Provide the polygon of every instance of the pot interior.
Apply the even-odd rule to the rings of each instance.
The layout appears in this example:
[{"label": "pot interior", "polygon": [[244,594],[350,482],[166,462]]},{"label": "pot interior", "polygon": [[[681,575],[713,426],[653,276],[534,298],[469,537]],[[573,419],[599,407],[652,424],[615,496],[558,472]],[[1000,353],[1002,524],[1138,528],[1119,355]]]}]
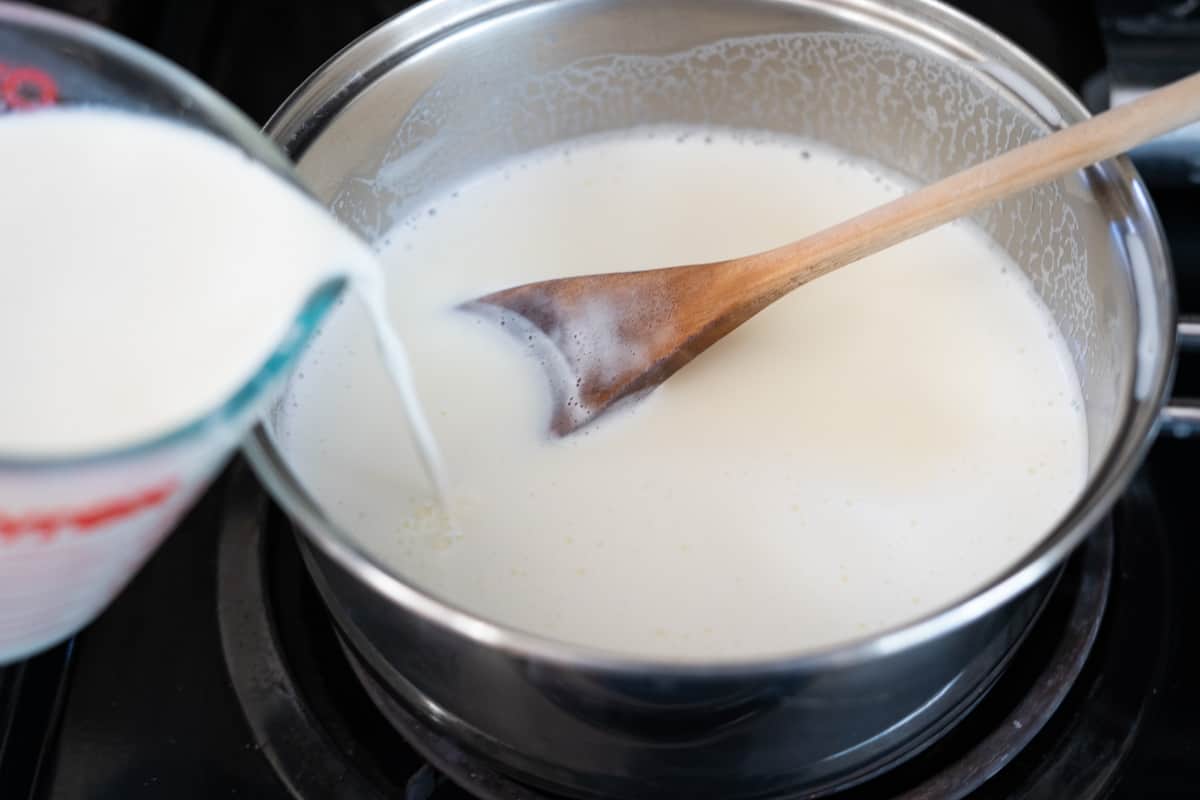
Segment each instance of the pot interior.
[{"label": "pot interior", "polygon": [[[463,3],[430,3],[386,24],[324,67],[271,124],[320,200],[369,240],[380,236],[432,194],[496,162],[574,138],[642,125],[709,125],[795,135],[828,142],[918,182],[930,182],[1082,118],[1084,113],[1068,92],[1010,44],[939,7],[916,0],[901,3],[692,0],[504,2],[472,11]],[[1162,390],[1169,347],[1162,336],[1170,298],[1138,298],[1135,271],[1166,272],[1155,221],[1123,164],[1106,163],[1022,194],[979,213],[974,219],[1029,277],[1065,337],[1081,383],[1088,430],[1089,477],[1094,484],[1129,426],[1136,399]],[[272,413],[268,429],[283,417]]]}]

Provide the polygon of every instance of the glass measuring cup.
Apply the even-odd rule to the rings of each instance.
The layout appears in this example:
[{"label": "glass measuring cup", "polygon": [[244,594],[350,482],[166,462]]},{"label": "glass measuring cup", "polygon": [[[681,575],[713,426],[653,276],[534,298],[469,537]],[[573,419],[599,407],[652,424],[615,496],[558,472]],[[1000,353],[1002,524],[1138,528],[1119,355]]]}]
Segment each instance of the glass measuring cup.
[{"label": "glass measuring cup", "polygon": [[[294,325],[255,375],[214,410],[167,433],[111,451],[66,458],[41,458],[6,454],[0,442],[0,664],[23,657],[71,635],[98,614],[123,587],[197,497],[241,439],[325,312],[330,308],[346,282],[339,280],[317,287],[296,318]],[[55,112],[48,107],[74,105],[101,106],[164,118],[195,128],[228,141],[293,184],[289,161],[236,109],[190,75],[144,49],[98,27],[54,13],[0,2],[0,127],[10,114]],[[0,263],[0,269],[34,269],[37,265]],[[21,192],[20,186],[0,186],[0,191]],[[21,387],[8,385],[4,390],[19,392]]]}]

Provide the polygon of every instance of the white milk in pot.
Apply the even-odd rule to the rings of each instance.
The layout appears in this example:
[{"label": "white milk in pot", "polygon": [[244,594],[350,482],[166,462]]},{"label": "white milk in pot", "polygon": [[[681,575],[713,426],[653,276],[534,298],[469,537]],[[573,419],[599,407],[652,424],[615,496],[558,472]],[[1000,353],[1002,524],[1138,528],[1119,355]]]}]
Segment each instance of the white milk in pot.
[{"label": "white milk in pot", "polygon": [[[205,133],[168,122],[112,110],[56,109],[0,116],[0,149],[6,156],[0,192],[0,372],[5,382],[0,397],[0,663],[59,639],[84,623],[111,598],[203,487],[207,478],[253,421],[253,397],[245,413],[195,426],[247,388],[295,327],[296,316],[319,286],[347,275],[371,308],[381,309],[381,274],[372,254],[309,198],[232,146]],[[412,395],[400,347],[385,322],[377,329],[401,393]],[[404,407],[391,388],[394,415],[404,419]],[[163,438],[178,432],[179,443]]]},{"label": "white milk in pot", "polygon": [[410,582],[479,616],[552,638],[628,654],[703,660],[803,651],[854,639],[913,619],[969,593],[1019,559],[1055,524],[1085,482],[1086,438],[1079,384],[1061,334],[1021,271],[973,225],[963,222],[941,228],[806,285],[744,325],[641,401],[561,440],[546,436],[550,397],[542,370],[526,349],[488,321],[454,309],[460,302],[512,285],[566,275],[714,261],[777,246],[891,199],[909,187],[826,146],[756,134],[694,129],[647,129],[578,142],[497,166],[444,192],[381,239],[393,320],[411,347],[418,386],[447,464],[461,536],[450,537],[434,512],[359,311],[348,304],[333,316],[294,381],[277,428],[284,451],[328,512]]},{"label": "white milk in pot", "polygon": [[[453,306],[497,288],[556,276],[716,260],[778,245],[894,197],[900,184],[823,146],[713,130],[641,130],[529,156],[452,187],[382,239],[391,319],[413,348],[418,390],[433,426],[410,425],[393,383],[413,406],[399,342],[389,334],[374,257],[305,197],[228,145],[184,127],[112,112],[75,110],[33,113],[0,121],[0,145],[13,154],[0,204],[6,230],[0,361],[9,388],[0,401],[0,453],[43,460],[110,451],[160,437],[218,408],[262,368],[317,285],[350,274],[369,302],[342,304],[299,366],[276,431],[289,458],[332,516],[414,584],[485,617],[554,638],[625,653],[703,659],[802,651],[876,632],[954,600],[1014,562],[1053,525],[1083,484],[1086,446],[1078,383],[1056,327],[1017,268],[969,224],[950,225],[814,282],[759,315],[639,403],[561,441],[545,434],[550,397],[538,364],[500,329]],[[24,477],[0,502],[0,661],[87,621],[115,592],[201,488],[203,477],[236,438],[227,436],[205,451],[202,470],[181,456],[96,481],[104,496],[79,499],[79,486]],[[454,498],[455,535],[441,510],[426,463]],[[66,610],[53,588],[79,586]],[[434,434],[445,458],[446,475],[432,454]]]}]

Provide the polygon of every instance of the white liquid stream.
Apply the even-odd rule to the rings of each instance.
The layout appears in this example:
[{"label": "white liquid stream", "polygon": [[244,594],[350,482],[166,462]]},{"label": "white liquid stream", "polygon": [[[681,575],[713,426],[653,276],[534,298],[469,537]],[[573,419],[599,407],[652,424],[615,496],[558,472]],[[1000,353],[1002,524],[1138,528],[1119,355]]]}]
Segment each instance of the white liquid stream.
[{"label": "white liquid stream", "polygon": [[334,314],[293,382],[277,435],[308,486],[337,520],[408,580],[447,601],[493,620],[558,639],[626,653],[705,659],[792,652],[839,643],[904,622],[952,602],[1008,567],[1045,536],[1086,479],[1086,431],[1078,383],[1059,331],[1021,272],[977,230],[964,222],[939,229],[816,281],[771,307],[673,377],[644,401],[562,441],[545,438],[550,399],[540,367],[522,346],[487,322],[452,309],[460,302],[515,284],[565,275],[711,261],[778,245],[897,196],[899,184],[824,147],[758,136],[755,142],[721,131],[657,130],[586,141],[495,168],[450,190],[389,233],[380,244],[388,272],[390,316],[410,348],[420,393],[447,465],[461,537],[449,537],[371,341],[371,326],[356,305],[344,305]]}]

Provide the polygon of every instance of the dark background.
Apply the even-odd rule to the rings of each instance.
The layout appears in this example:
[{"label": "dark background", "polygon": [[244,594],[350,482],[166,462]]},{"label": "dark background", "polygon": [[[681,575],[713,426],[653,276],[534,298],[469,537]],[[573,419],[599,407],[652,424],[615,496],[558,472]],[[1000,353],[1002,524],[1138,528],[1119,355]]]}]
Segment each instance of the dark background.
[{"label": "dark background", "polygon": [[[150,0],[50,0],[36,4],[90,19],[153,48],[206,80],[257,121],[264,122],[285,97],[322,63],[362,33],[413,4],[399,0],[316,0],[292,2],[285,0],[178,0],[169,3]],[[954,0],[950,3],[1017,41],[1075,88],[1104,64],[1096,6],[1106,0]],[[1146,0],[1118,5],[1152,8],[1182,5],[1179,1]]]}]

